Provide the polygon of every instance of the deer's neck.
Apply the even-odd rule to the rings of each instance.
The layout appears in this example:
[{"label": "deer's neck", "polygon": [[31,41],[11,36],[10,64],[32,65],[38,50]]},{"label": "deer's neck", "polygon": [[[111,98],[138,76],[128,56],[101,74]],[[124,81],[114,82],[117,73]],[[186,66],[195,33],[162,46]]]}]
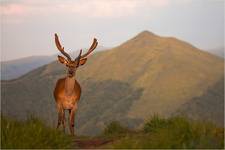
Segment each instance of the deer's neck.
[{"label": "deer's neck", "polygon": [[73,94],[74,90],[75,82],[76,82],[75,77],[76,76],[72,77],[66,77],[65,82],[65,93],[67,96],[71,96]]}]

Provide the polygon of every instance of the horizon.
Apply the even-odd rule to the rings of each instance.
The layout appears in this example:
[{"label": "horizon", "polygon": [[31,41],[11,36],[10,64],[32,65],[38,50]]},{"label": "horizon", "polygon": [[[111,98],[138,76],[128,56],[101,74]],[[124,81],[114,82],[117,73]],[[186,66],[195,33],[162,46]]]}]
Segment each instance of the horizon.
[{"label": "horizon", "polygon": [[[177,37],[169,36],[163,36],[156,34],[155,33],[148,30],[144,30],[140,32],[135,35],[129,39],[126,40],[121,43],[118,43],[120,44],[113,46],[115,47],[107,47],[100,45],[98,45],[104,49],[101,49],[100,51],[104,50],[103,51],[112,49],[123,44],[129,40],[135,37],[144,32],[148,32],[150,35],[151,33],[154,34],[156,36],[158,36],[162,38],[175,38]],[[17,58],[3,61],[1,60],[0,62],[2,63],[10,61],[14,61],[27,58],[34,57],[49,57],[60,54],[60,53],[57,49],[56,47],[56,51],[54,53],[50,54],[43,55],[39,54],[41,55],[36,55],[24,56]],[[177,39],[183,41],[183,42],[187,42],[189,44],[190,44],[200,50],[206,51],[207,53],[207,49],[201,49],[197,47],[191,43],[188,42],[189,41],[184,41],[181,39]],[[216,47],[212,49],[211,50],[224,49],[224,47]],[[76,50],[70,51],[68,52],[72,53],[77,51],[78,53],[79,49]],[[88,48],[82,48],[84,50]],[[209,48],[208,50],[210,50]]]},{"label": "horizon", "polygon": [[[218,48],[224,48],[224,1],[198,0],[199,1],[187,0],[180,1],[174,0],[144,1],[132,0],[115,1],[111,0],[107,1],[102,0],[80,1],[64,1],[58,0],[53,2],[48,0],[42,0],[38,1],[30,0],[19,0],[11,1],[1,0],[2,19],[2,35],[1,58],[1,62],[13,60],[31,56],[45,56],[57,54],[54,43],[54,33],[57,32],[63,44],[68,51],[71,52],[84,47],[88,47],[94,37],[98,38],[101,46],[113,48],[123,43],[132,38],[141,32],[146,30],[162,37],[173,37],[189,43],[194,46],[202,50],[208,50]],[[88,10],[93,10],[91,14]]]},{"label": "horizon", "polygon": [[[57,49],[57,47],[55,53],[43,55],[42,54],[38,55],[40,54],[36,55],[23,56],[18,58],[7,60],[4,61],[0,60],[0,63],[3,63],[11,61],[16,61],[22,59],[24,59],[32,57],[50,57],[56,55],[61,55],[61,54]],[[102,48],[98,51],[97,52],[105,51],[106,50],[111,49],[111,47],[105,47],[101,45],[100,45],[96,48],[100,47]],[[70,53],[79,52],[78,50],[81,50],[79,49],[71,51],[70,52]],[[82,48],[82,50],[86,50],[88,48]]]}]

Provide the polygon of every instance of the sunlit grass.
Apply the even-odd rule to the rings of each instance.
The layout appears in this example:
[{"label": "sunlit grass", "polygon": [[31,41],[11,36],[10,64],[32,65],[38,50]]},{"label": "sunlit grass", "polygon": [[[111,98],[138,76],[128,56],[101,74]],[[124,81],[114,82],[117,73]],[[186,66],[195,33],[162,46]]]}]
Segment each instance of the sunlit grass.
[{"label": "sunlit grass", "polygon": [[183,117],[175,117],[167,119],[159,118],[158,116],[154,116],[146,122],[143,128],[138,132],[129,134],[128,132],[124,137],[118,139],[112,144],[107,145],[104,147],[109,148],[152,148],[159,149],[168,148],[172,149],[177,148],[191,148],[195,149],[195,148],[199,149],[204,148],[224,148],[224,128],[219,128],[214,125],[210,123],[205,122],[193,121]]},{"label": "sunlit grass", "polygon": [[[184,117],[174,117],[166,119],[158,117],[159,116],[155,115],[151,119],[147,120],[143,127],[137,131],[135,131],[123,126],[118,122],[112,122],[108,124],[99,139],[109,139],[114,142],[103,145],[99,148],[138,148],[136,149],[145,148],[163,149],[167,148],[174,149],[180,148],[187,149],[205,149],[203,148],[212,149],[220,149],[224,148],[224,128],[220,128],[211,123],[207,122],[203,122],[190,120]],[[59,148],[63,149],[66,148],[74,148],[73,138],[55,129],[45,126],[43,122],[35,118],[31,117],[27,121],[21,122],[2,117],[1,124],[1,148],[9,148],[14,149],[18,148],[23,149],[27,148],[30,149],[34,148],[39,149],[50,148],[54,149]],[[80,137],[79,140],[89,141],[93,140],[89,137]]]},{"label": "sunlit grass", "polygon": [[72,144],[72,138],[67,135],[66,135],[60,131],[58,131],[49,127],[45,126],[43,122],[33,117],[31,117],[25,121],[23,122],[12,120],[8,118],[2,117],[1,120],[1,148],[5,148],[16,149],[18,148],[23,149],[29,148],[28,149],[36,148],[34,149],[43,148],[71,148]]}]

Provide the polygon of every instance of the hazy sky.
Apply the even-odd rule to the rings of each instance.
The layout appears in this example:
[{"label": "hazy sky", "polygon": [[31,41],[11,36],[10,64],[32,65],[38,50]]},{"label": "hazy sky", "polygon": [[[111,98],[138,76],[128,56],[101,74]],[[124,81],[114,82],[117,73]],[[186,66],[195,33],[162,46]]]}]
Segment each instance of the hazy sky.
[{"label": "hazy sky", "polygon": [[80,48],[87,47],[91,44],[93,37],[97,37],[100,45],[107,47],[113,47],[118,45],[129,39],[144,30],[148,30],[156,34],[163,36],[173,36],[186,41],[201,49],[210,49],[224,46],[224,0],[86,0],[0,0],[1,4],[0,8],[1,14],[1,61],[8,60],[33,55],[47,55],[57,53],[54,43],[54,34],[56,31],[59,35],[63,44],[68,51],[76,50]]}]

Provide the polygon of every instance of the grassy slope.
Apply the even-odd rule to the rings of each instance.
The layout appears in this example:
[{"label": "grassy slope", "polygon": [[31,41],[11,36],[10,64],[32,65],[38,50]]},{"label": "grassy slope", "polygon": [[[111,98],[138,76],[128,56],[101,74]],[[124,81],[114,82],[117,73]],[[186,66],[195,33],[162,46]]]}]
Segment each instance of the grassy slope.
[{"label": "grassy slope", "polygon": [[[116,120],[134,127],[140,125],[146,117],[155,113],[165,116],[172,114],[194,97],[202,95],[219,80],[223,73],[223,60],[207,53],[203,52],[184,42],[173,38],[168,38],[160,37],[145,31],[134,38],[119,46],[111,50],[94,54],[88,59],[87,64],[79,69],[77,73],[77,78],[82,87],[82,95],[77,113],[75,126],[80,134],[85,134],[94,135],[100,133],[109,121]],[[2,81],[2,103],[3,113],[20,119],[25,118],[28,113],[33,113],[37,116],[49,121],[52,126],[56,124],[56,114],[55,103],[52,94],[56,80],[65,75],[65,68],[56,61],[35,70],[15,80],[7,81]],[[203,109],[205,114],[210,114],[212,110],[210,111]],[[222,111],[216,109],[212,111]]]},{"label": "grassy slope", "polygon": [[216,81],[220,79],[223,75],[223,60],[208,53],[199,50],[189,44],[174,38],[168,38],[160,37],[148,32],[142,32],[134,38],[106,53],[102,53],[91,58],[88,65],[81,70],[78,78],[81,78],[81,81],[91,79],[98,81],[111,80],[117,80],[127,82],[137,89],[143,89],[141,97],[136,101],[133,104],[129,109],[127,116],[131,118],[144,118],[156,112],[162,115],[169,115],[174,112],[183,104],[194,97],[202,95],[208,88],[214,85]]}]

